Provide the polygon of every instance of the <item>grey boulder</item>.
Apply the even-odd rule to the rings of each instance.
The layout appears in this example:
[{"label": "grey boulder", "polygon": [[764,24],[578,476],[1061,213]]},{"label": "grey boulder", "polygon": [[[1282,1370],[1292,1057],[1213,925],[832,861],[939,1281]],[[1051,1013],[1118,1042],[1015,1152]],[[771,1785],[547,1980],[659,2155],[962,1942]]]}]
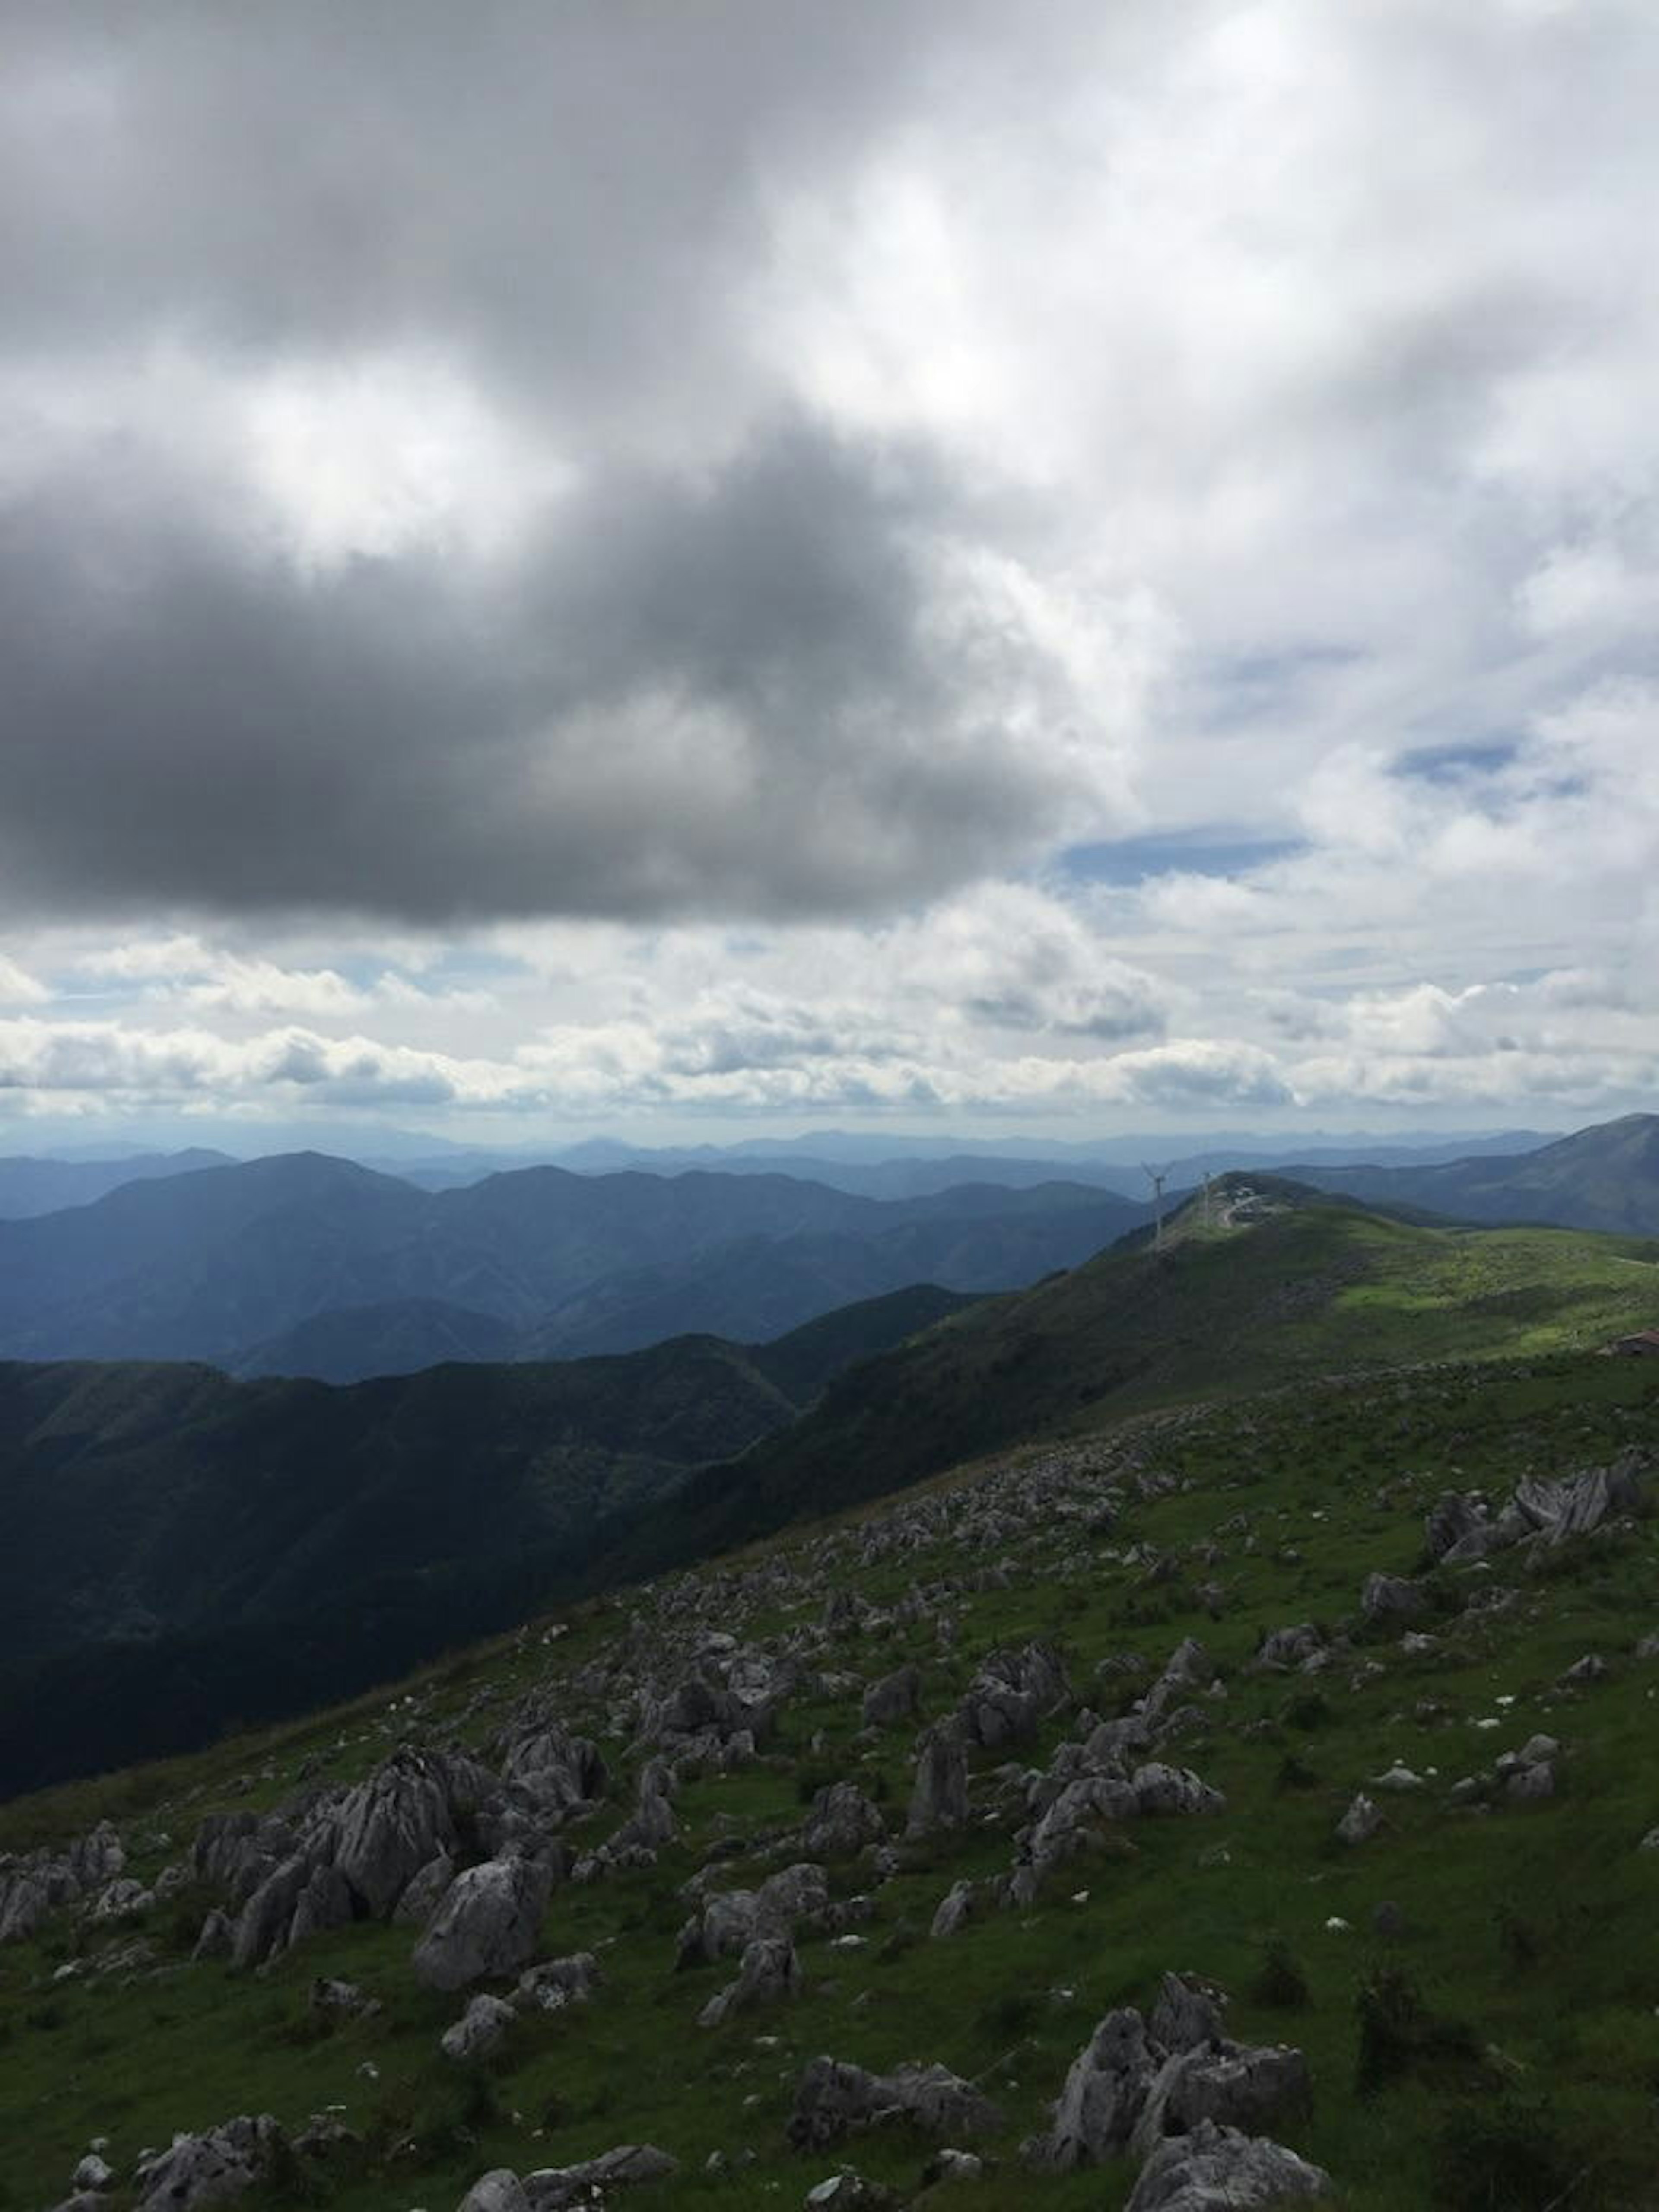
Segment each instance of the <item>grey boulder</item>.
[{"label": "grey boulder", "polygon": [[1152,2086],[1134,2133],[1133,2148],[1145,2156],[1165,2136],[1188,2134],[1203,2120],[1250,2131],[1306,2112],[1312,2098],[1310,2075],[1304,2053],[1289,2046],[1247,2047],[1227,2044],[1219,2049],[1194,2048],[1168,2057]]},{"label": "grey boulder", "polygon": [[1026,2163],[1040,2171],[1064,2172],[1117,2157],[1127,2148],[1147,2100],[1163,2054],[1150,2044],[1140,2013],[1127,2007],[1114,2009],[1100,2021],[1090,2040],[1069,2069],[1048,2130],[1027,2141],[1022,2153]]},{"label": "grey boulder", "polygon": [[867,1686],[862,1702],[862,1717],[866,1726],[890,1727],[914,1717],[919,1710],[921,1686],[921,1670],[914,1665],[906,1665]]},{"label": "grey boulder", "polygon": [[563,2212],[566,2206],[608,2204],[610,2190],[670,2178],[678,2171],[678,2161],[666,2152],[649,2144],[618,2146],[591,2160],[568,2167],[536,2170],[524,2177],[523,2188],[531,2212]]},{"label": "grey boulder", "polygon": [[1125,2212],[1252,2212],[1328,2196],[1331,2185],[1329,2175],[1277,2143],[1204,2120],[1190,2134],[1167,2138],[1146,2162]]},{"label": "grey boulder", "polygon": [[137,2212],[185,2212],[228,2202],[265,2178],[282,2143],[282,2131],[272,2115],[254,2116],[240,2116],[198,2134],[178,2136],[169,2148],[140,2162],[135,2176]]},{"label": "grey boulder", "polygon": [[508,2169],[495,2169],[482,2176],[471,2188],[457,2209],[457,2212],[531,2212],[530,2201],[514,2172]]},{"label": "grey boulder", "polygon": [[929,1729],[921,1741],[905,1833],[918,1837],[939,1826],[960,1826],[968,1816],[968,1781],[964,1744],[957,1729],[947,1723]]},{"label": "grey boulder", "polygon": [[514,2002],[522,2008],[550,2011],[559,2010],[571,2002],[587,2000],[603,1979],[595,1954],[583,1951],[532,1966],[520,1977],[514,1993]]},{"label": "grey boulder", "polygon": [[1366,1580],[1362,1589],[1360,1601],[1362,1612],[1371,1620],[1418,1618],[1431,1608],[1428,1596],[1419,1583],[1374,1571]]},{"label": "grey boulder", "polygon": [[523,1857],[488,1861],[461,1874],[451,1886],[431,1925],[413,1950],[412,1963],[416,1978],[429,1988],[455,1990],[483,1978],[516,1973],[532,1959],[552,1887],[552,1870],[544,1862]]},{"label": "grey boulder", "polygon": [[799,1994],[801,1978],[799,1963],[793,1945],[787,1936],[760,1936],[744,1948],[737,1980],[709,2000],[697,2018],[699,2027],[714,2027],[737,2013],[783,2002]]},{"label": "grey boulder", "polygon": [[885,1833],[885,1821],[878,1808],[854,1784],[844,1780],[830,1784],[815,1795],[809,1816],[800,1833],[801,1848],[820,1858],[850,1857],[867,1844],[880,1841]]},{"label": "grey boulder", "polygon": [[519,2016],[512,2005],[503,2000],[484,1993],[473,1996],[461,2019],[445,2032],[439,2045],[445,2056],[459,2063],[469,2063],[486,2056],[498,2047]]},{"label": "grey boulder", "polygon": [[904,2120],[934,2136],[951,2136],[993,2132],[1002,2124],[1000,2110],[964,2081],[941,2065],[900,2068],[889,2075],[878,2075],[823,2055],[811,2061],[803,2073],[787,2130],[790,2142],[797,2148],[822,2148],[842,2140],[850,2129]]}]

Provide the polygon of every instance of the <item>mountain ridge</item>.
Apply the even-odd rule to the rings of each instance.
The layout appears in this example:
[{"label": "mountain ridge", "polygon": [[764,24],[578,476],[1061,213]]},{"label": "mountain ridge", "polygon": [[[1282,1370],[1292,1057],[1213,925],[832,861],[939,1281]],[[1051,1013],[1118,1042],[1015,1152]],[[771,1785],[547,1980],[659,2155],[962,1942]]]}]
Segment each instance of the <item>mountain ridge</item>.
[{"label": "mountain ridge", "polygon": [[[328,1311],[427,1303],[490,1317],[520,1332],[543,1328],[563,1301],[641,1267],[680,1268],[679,1310],[653,1318],[654,1338],[718,1323],[746,1329],[748,1313],[710,1308],[720,1247],[770,1239],[779,1250],[811,1236],[862,1240],[869,1264],[814,1291],[799,1242],[783,1261],[796,1285],[772,1325],[777,1334],[852,1297],[877,1295],[934,1275],[963,1291],[1006,1287],[1081,1257],[1141,1217],[1143,1209],[1085,1185],[1010,1191],[985,1187],[894,1202],[866,1199],[781,1176],[581,1176],[552,1167],[520,1169],[461,1189],[432,1193],[331,1156],[298,1153],[120,1187],[85,1207],[0,1224],[0,1356],[23,1358],[198,1358],[235,1366]],[[596,1343],[590,1334],[582,1350],[637,1348],[639,1329]],[[899,1228],[909,1242],[881,1245]]]},{"label": "mountain ridge", "polygon": [[1424,1207],[1445,1216],[1486,1223],[1542,1223],[1622,1234],[1659,1235],[1659,1115],[1637,1113],[1580,1129],[1530,1152],[1494,1158],[1482,1155],[1426,1167],[1312,1164],[1287,1166],[1284,1172],[1316,1186],[1365,1200],[1389,1200]]}]

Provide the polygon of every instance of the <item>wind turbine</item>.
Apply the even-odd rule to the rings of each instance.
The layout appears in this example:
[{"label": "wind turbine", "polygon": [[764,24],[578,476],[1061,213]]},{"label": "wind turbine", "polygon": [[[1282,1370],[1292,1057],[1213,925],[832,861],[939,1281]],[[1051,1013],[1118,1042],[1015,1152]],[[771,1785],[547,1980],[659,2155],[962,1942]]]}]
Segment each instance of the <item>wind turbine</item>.
[{"label": "wind turbine", "polygon": [[1161,1253],[1164,1246],[1164,1188],[1173,1164],[1168,1164],[1160,1170],[1143,1162],[1143,1170],[1152,1186],[1155,1207],[1155,1253]]}]

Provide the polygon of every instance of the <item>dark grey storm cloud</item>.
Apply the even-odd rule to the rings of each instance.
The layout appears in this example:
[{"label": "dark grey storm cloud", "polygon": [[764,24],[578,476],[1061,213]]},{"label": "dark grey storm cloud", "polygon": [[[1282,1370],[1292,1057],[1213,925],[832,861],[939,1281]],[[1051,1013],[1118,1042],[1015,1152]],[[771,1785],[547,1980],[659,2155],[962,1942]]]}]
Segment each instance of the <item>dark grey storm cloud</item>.
[{"label": "dark grey storm cloud", "polygon": [[[1062,830],[1081,782],[1071,694],[1055,657],[959,559],[955,495],[923,455],[814,424],[754,346],[747,303],[775,207],[879,137],[940,63],[939,0],[849,10],[799,0],[707,6],[380,0],[248,11],[163,0],[158,6],[15,9],[0,118],[0,293],[8,301],[3,361],[38,410],[63,400],[80,430],[52,463],[0,481],[0,865],[11,896],[52,905],[333,908],[428,921],[474,915],[853,913],[892,907],[1030,853]],[[183,419],[83,434],[147,360],[183,358],[219,385],[398,356],[444,362],[491,410],[510,452],[564,457],[568,486],[508,560],[474,564],[420,544],[306,568],[276,548],[254,483]],[[949,10],[959,67],[993,9]]]},{"label": "dark grey storm cloud", "polygon": [[925,896],[1055,833],[1072,792],[981,711],[1000,688],[1041,693],[1053,680],[1040,653],[952,597],[933,570],[951,502],[926,468],[854,449],[797,421],[752,443],[711,482],[636,476],[595,483],[510,569],[468,591],[433,556],[359,561],[309,577],[216,520],[209,487],[116,446],[0,513],[0,651],[7,672],[0,763],[0,872],[14,894],[52,902],[345,909],[426,921],[484,915],[855,912]]},{"label": "dark grey storm cloud", "polygon": [[7,9],[7,82],[0,105],[0,279],[9,346],[125,348],[146,331],[184,331],[194,343],[251,353],[441,338],[535,410],[579,407],[585,433],[615,414],[683,404],[701,383],[744,374],[743,334],[732,328],[731,285],[753,264],[775,194],[830,169],[906,109],[937,63],[939,26],[971,57],[975,25],[996,21],[987,0],[886,0],[881,8],[825,7],[817,0],[293,0],[255,11],[198,0],[38,3]]}]

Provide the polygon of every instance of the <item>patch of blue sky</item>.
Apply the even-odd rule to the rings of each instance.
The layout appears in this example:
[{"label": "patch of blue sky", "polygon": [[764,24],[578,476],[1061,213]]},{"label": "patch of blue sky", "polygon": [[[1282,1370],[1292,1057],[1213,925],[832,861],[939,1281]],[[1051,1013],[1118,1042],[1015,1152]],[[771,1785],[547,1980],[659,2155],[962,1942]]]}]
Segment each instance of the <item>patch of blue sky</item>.
[{"label": "patch of blue sky", "polygon": [[1506,736],[1492,735],[1476,739],[1417,747],[1398,755],[1392,764],[1392,774],[1438,784],[1468,783],[1498,775],[1513,764],[1521,751],[1518,740]]},{"label": "patch of blue sky", "polygon": [[1204,697],[1206,718],[1213,725],[1253,721],[1283,713],[1319,679],[1351,666],[1368,657],[1361,648],[1337,644],[1301,644],[1245,653],[1212,656],[1201,661],[1191,672],[1189,684]]},{"label": "patch of blue sky", "polygon": [[371,988],[389,969],[428,992],[486,988],[495,981],[520,978],[532,971],[526,962],[514,955],[485,948],[460,945],[446,948],[437,958],[414,967],[372,955],[343,959],[333,964],[347,980],[365,988]]},{"label": "patch of blue sky", "polygon": [[1068,848],[1059,855],[1059,869],[1073,882],[1129,887],[1166,875],[1186,874],[1226,878],[1245,875],[1306,850],[1305,841],[1295,839],[1241,839],[1214,833],[1187,833],[1146,836]]}]

